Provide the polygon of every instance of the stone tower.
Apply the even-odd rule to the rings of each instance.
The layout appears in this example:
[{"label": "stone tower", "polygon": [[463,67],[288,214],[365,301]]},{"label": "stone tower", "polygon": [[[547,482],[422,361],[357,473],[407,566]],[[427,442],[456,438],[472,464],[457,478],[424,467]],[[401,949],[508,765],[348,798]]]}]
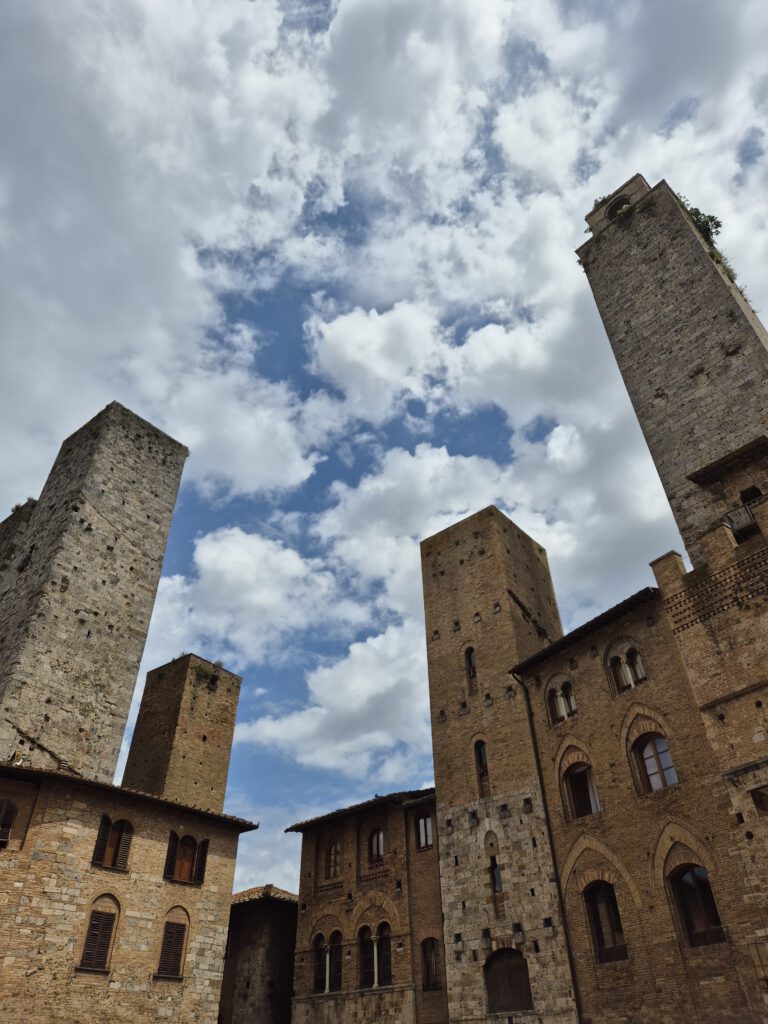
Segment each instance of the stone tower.
[{"label": "stone tower", "polygon": [[159,579],[171,518],[187,449],[116,402],[111,404],[64,442],[38,501],[25,503],[0,525],[0,762],[15,760],[35,767],[65,769],[103,782],[112,780]]},{"label": "stone tower", "polygon": [[667,183],[661,180],[652,190],[639,173],[594,209],[586,218],[593,236],[578,251],[621,372],[684,541],[695,567],[707,559],[708,535],[718,531],[726,514],[735,541],[752,528],[750,510],[743,508],[756,488],[768,492],[768,403],[765,398],[768,375],[768,335],[733,279],[719,252],[704,239]]},{"label": "stone tower", "polygon": [[424,541],[421,545],[445,941],[450,1022],[491,1020],[494,1007],[488,1006],[484,973],[499,962],[498,951],[508,947],[526,958],[531,990],[530,997],[542,1022],[577,1020],[558,889],[525,689],[509,675],[509,668],[561,636],[562,630],[544,550],[493,506]]},{"label": "stone tower", "polygon": [[222,813],[241,678],[195,655],[186,654],[166,665],[149,672],[122,782],[123,786],[217,813]]}]

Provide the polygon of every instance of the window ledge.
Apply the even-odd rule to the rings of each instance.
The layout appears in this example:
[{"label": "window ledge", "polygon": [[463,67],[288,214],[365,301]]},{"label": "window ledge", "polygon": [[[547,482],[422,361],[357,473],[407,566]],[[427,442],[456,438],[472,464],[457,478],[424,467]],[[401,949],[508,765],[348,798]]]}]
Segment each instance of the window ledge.
[{"label": "window ledge", "polygon": [[417,853],[426,853],[431,852],[434,848],[433,844],[429,844],[424,846],[417,846]]},{"label": "window ledge", "polygon": [[187,886],[201,887],[203,883],[191,880],[177,879],[172,877],[164,876],[163,881],[178,885]]},{"label": "window ledge", "polygon": [[117,873],[126,874],[126,875],[130,873],[128,868],[123,868],[112,865],[108,865],[96,862],[92,862],[91,867],[97,868]]},{"label": "window ledge", "polygon": [[107,968],[95,968],[78,965],[74,967],[74,971],[80,973],[107,976],[111,974],[111,970]]},{"label": "window ledge", "polygon": [[185,979],[183,975],[170,975],[157,973],[153,973],[153,980],[168,981],[177,982],[181,982]]}]

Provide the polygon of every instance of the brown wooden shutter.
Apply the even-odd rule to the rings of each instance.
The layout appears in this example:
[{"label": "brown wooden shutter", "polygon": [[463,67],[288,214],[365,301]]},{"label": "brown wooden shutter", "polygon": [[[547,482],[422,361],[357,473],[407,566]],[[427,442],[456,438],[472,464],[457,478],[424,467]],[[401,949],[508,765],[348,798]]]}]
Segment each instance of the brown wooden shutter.
[{"label": "brown wooden shutter", "polygon": [[175,831],[171,831],[170,833],[164,872],[164,878],[174,878],[176,861],[179,842],[179,837]]},{"label": "brown wooden shutter", "polygon": [[175,922],[165,922],[163,938],[158,970],[158,974],[173,977],[181,977],[182,958],[186,928],[186,924]]},{"label": "brown wooden shutter", "polygon": [[101,820],[98,831],[92,859],[92,863],[98,865],[103,865],[105,853],[112,825],[111,820],[107,815],[103,814]]},{"label": "brown wooden shutter", "polygon": [[9,800],[2,800],[0,803],[0,844],[6,845],[10,839],[11,829],[16,816],[17,810],[15,804]]},{"label": "brown wooden shutter", "polygon": [[81,962],[81,967],[93,969],[106,970],[107,966],[111,939],[115,921],[115,913],[92,910],[85,942]]},{"label": "brown wooden shutter", "polygon": [[199,884],[203,883],[206,869],[209,840],[200,841],[197,852],[194,875],[194,881]]},{"label": "brown wooden shutter", "polygon": [[123,870],[127,869],[127,864],[133,833],[131,822],[124,820],[118,823],[121,827],[121,833],[114,865],[115,867]]}]

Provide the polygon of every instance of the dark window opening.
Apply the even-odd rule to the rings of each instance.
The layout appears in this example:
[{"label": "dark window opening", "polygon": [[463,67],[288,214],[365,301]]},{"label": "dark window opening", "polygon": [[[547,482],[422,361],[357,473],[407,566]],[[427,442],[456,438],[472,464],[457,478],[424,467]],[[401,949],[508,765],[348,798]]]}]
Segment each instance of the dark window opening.
[{"label": "dark window opening", "polygon": [[493,893],[501,893],[503,890],[503,885],[501,871],[497,863],[496,857],[491,857],[489,870],[491,886]]},{"label": "dark window opening", "polygon": [[373,987],[374,981],[374,944],[370,927],[365,926],[359,931],[359,953],[360,975],[360,988],[369,988]]},{"label": "dark window opening", "polygon": [[441,984],[439,962],[439,941],[435,938],[427,938],[421,943],[422,963],[422,987],[424,991],[437,991],[441,989]]},{"label": "dark window opening", "polygon": [[378,982],[380,986],[388,986],[392,984],[391,928],[387,923],[382,923],[377,930],[377,935],[376,952],[378,960]]},{"label": "dark window opening", "polygon": [[340,932],[336,931],[331,935],[328,953],[329,957],[329,991],[341,991],[342,987],[342,936]]},{"label": "dark window opening", "polygon": [[368,848],[368,857],[370,866],[377,866],[383,864],[384,854],[384,833],[380,828],[372,832],[369,837]]},{"label": "dark window opening", "polygon": [[569,769],[566,774],[565,780],[572,816],[578,818],[592,815],[600,809],[593,780],[591,766],[584,764],[577,764]]},{"label": "dark window opening", "polygon": [[328,845],[326,861],[326,879],[335,879],[339,877],[340,871],[340,855],[341,857],[340,844],[337,842],[333,842]]},{"label": "dark window opening", "polygon": [[0,849],[7,847],[10,840],[13,826],[17,813],[17,807],[12,801],[5,799],[0,800]]},{"label": "dark window opening", "polygon": [[596,955],[599,962],[612,962],[627,959],[627,948],[625,942],[614,888],[609,882],[594,882],[585,892],[585,898],[592,937]]},{"label": "dark window opening", "polygon": [[317,994],[325,992],[326,988],[326,955],[325,940],[323,935],[319,934],[315,939],[313,943],[313,992]]},{"label": "dark window opening", "polygon": [[746,505],[757,500],[763,496],[762,490],[756,486],[752,486],[740,492],[740,499],[742,504]]},{"label": "dark window opening", "polygon": [[688,864],[680,867],[669,877],[678,910],[682,919],[691,946],[699,946],[724,942],[725,937],[706,871],[702,866]]},{"label": "dark window opening", "polygon": [[479,739],[475,744],[474,749],[479,794],[481,798],[486,798],[490,796],[489,774],[486,743]]},{"label": "dark window opening", "polygon": [[606,214],[608,220],[613,220],[624,210],[630,207],[630,199],[625,195],[623,195],[614,200],[607,209]]},{"label": "dark window opening", "polygon": [[477,676],[476,655],[473,647],[467,647],[464,655],[465,663],[465,669],[468,688],[470,693],[477,693]]}]

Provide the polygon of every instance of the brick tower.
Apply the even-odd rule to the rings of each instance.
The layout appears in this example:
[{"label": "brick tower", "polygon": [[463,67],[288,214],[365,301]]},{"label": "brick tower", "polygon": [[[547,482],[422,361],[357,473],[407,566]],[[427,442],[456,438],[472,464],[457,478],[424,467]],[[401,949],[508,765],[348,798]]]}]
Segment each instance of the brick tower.
[{"label": "brick tower", "polygon": [[187,654],[148,673],[143,697],[122,782],[123,786],[217,813],[222,812],[241,680],[239,677],[195,655]]},{"label": "brick tower", "polygon": [[[450,1022],[493,1020],[494,1009],[486,995],[486,972],[504,970],[508,959],[523,967],[515,976],[524,988],[526,972],[531,986],[528,995],[542,1021],[572,1022],[576,1014],[557,884],[525,690],[508,674],[510,667],[561,636],[562,631],[544,550],[494,507],[489,507],[421,543],[445,943]],[[526,992],[520,992],[516,1004],[525,1006]]]},{"label": "brick tower", "polygon": [[707,243],[665,181],[652,188],[638,174],[586,217],[594,236],[578,250],[636,412],[695,570],[687,574],[680,556],[672,553],[654,562],[654,568],[694,693],[723,768],[731,769],[768,754],[768,723],[763,721],[763,685],[768,675],[768,619],[764,601],[768,590],[768,406],[768,335],[715,248]]},{"label": "brick tower", "polygon": [[64,442],[38,501],[25,503],[0,525],[0,762],[16,760],[35,767],[65,769],[102,781],[112,780],[159,579],[174,504],[187,449],[116,402],[111,404]]}]

